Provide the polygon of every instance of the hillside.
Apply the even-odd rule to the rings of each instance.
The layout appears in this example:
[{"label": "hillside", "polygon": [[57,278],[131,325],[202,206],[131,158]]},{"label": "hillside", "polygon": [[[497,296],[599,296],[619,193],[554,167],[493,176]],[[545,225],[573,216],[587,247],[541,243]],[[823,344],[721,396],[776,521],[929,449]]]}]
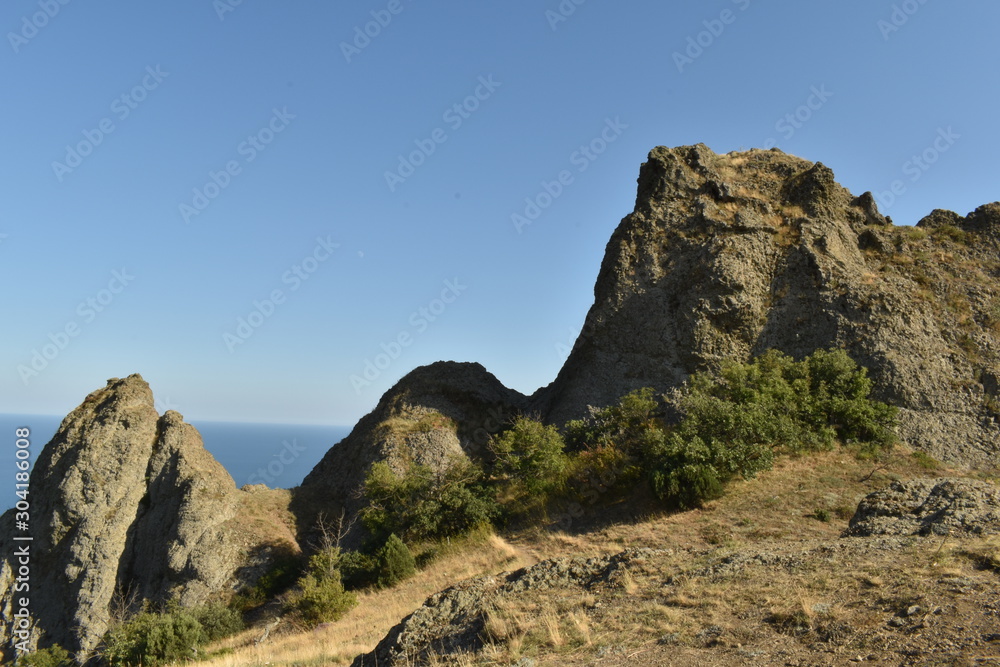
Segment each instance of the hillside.
[{"label": "hillside", "polygon": [[[440,362],[411,371],[289,492],[252,485],[239,490],[178,412],[156,413],[150,388],[138,375],[111,380],[69,414],[30,475],[36,576],[29,645],[62,645],[83,664],[115,628],[144,609],[187,609],[231,601],[254,627],[229,643],[237,664],[401,664],[469,650],[473,665],[526,659],[557,664],[636,660],[635,664],[730,664],[757,659],[795,664],[869,655],[905,660],[926,655],[986,657],[996,641],[986,624],[998,612],[986,594],[996,586],[994,526],[999,499],[993,486],[907,486],[871,500],[850,537],[841,535],[863,497],[897,478],[995,476],[1000,456],[1000,203],[988,204],[965,216],[936,209],[915,227],[897,227],[880,214],[870,193],[855,196],[839,185],[827,167],[773,150],[718,155],[701,145],[654,149],[640,169],[635,210],[623,219],[609,241],[583,331],[556,380],[529,397],[507,388],[478,363]],[[840,395],[817,378],[785,390],[786,408],[800,392],[819,391],[803,411],[821,431],[809,444],[767,441],[733,454],[715,440],[668,440],[684,413],[682,395],[692,378],[709,378],[735,363],[796,364],[823,350],[837,350],[851,367]],[[512,473],[491,445],[523,415],[537,415],[531,437],[560,444],[568,426],[640,388],[649,388],[642,416],[644,447],[585,437],[549,449],[558,466],[582,468],[586,474],[566,475],[564,496],[548,498],[539,471]],[[376,578],[391,536],[413,548],[423,571],[386,592],[359,586],[359,604],[342,619],[302,635],[303,617],[288,612],[308,587],[328,605],[348,607],[338,563],[323,562],[333,545],[352,552],[354,574]],[[8,658],[15,621],[14,512],[7,512],[0,540],[0,629]],[[879,427],[891,412],[901,449],[832,449],[835,437],[858,444],[851,420]],[[502,527],[501,535],[470,542],[460,534],[483,523]],[[924,535],[908,534],[905,520],[935,506]],[[773,408],[753,415],[758,434],[788,416]],[[668,513],[714,497],[731,478],[727,495],[691,512]],[[420,500],[419,528],[395,516]],[[752,474],[768,470],[773,450],[796,455],[754,480]],[[649,462],[674,490],[657,489]],[[597,561],[549,562],[570,554]],[[535,562],[538,569],[499,574]],[[841,412],[819,414],[839,400]]]},{"label": "hillside", "polygon": [[[504,387],[479,364],[439,363],[412,371],[384,395],[376,408],[314,469],[297,492],[308,515],[354,509],[365,469],[375,460],[402,461],[399,452],[442,452],[442,443],[427,448],[428,436],[448,442],[446,449],[474,458],[481,455],[484,442],[510,415],[527,410],[558,426],[587,414],[587,406],[608,406],[628,392],[645,386],[667,394],[695,372],[718,369],[724,361],[745,361],[773,348],[800,359],[818,349],[841,348],[870,371],[877,397],[900,408],[900,436],[904,441],[945,461],[975,468],[996,468],[1000,437],[1000,202],[983,206],[965,217],[936,209],[915,227],[897,227],[879,213],[870,193],[855,196],[837,183],[830,168],[775,150],[717,155],[703,145],[654,149],[640,169],[635,210],[623,219],[610,239],[595,285],[595,301],[572,351],[555,381],[528,398]],[[430,413],[446,418],[439,429],[427,429]]]},{"label": "hillside", "polygon": [[[439,610],[410,638],[419,648],[422,636],[449,636],[445,625],[469,620],[443,599],[457,591],[469,591],[455,600],[484,600],[482,642],[475,633],[457,646],[431,654],[427,664],[488,665],[757,665],[839,665],[873,662],[901,665],[986,665],[1000,653],[997,590],[1000,585],[1000,541],[997,534],[843,537],[860,499],[894,480],[952,478],[965,473],[901,451],[885,471],[837,452],[817,457],[786,460],[754,481],[735,484],[725,497],[691,513],[669,514],[642,508],[601,508],[581,518],[568,530],[534,529],[459,545],[412,579],[391,590],[365,594],[358,605],[341,620],[305,633],[286,622],[258,645],[259,628],[217,646],[227,654],[201,664],[206,667],[350,665],[358,652],[369,651],[405,616],[418,609]],[[540,563],[541,572],[520,579],[531,583],[503,596],[482,593],[506,582],[508,573]],[[380,665],[425,663],[381,660]]]}]

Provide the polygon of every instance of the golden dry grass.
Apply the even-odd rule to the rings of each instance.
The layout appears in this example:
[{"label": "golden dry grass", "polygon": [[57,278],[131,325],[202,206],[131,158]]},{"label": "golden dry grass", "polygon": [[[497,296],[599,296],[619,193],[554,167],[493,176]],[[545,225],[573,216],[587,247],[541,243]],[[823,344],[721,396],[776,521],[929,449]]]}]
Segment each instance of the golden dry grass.
[{"label": "golden dry grass", "polygon": [[[886,468],[859,460],[844,450],[778,460],[774,469],[751,480],[732,483],[726,495],[698,510],[671,514],[648,509],[644,520],[601,523],[601,516],[569,533],[536,528],[455,547],[424,571],[394,589],[360,594],[358,606],[339,621],[312,632],[286,632],[254,648],[252,630],[215,648],[232,648],[234,652],[201,664],[212,667],[346,665],[358,654],[371,650],[387,631],[431,595],[471,576],[516,569],[545,558],[607,555],[632,546],[659,549],[663,555],[634,565],[609,582],[588,590],[556,588],[499,601],[486,616],[486,645],[478,654],[436,659],[438,664],[506,665],[528,656],[540,665],[593,665],[601,655],[635,664],[657,664],[667,656],[677,664],[738,664],[732,653],[751,645],[774,646],[809,660],[809,642],[824,641],[862,652],[878,650],[884,640],[887,619],[914,605],[943,605],[947,578],[997,577],[990,571],[1000,568],[1000,539],[915,540],[900,551],[865,551],[863,541],[851,541],[857,548],[822,550],[837,542],[860,498],[894,479],[962,474],[941,464],[930,465],[901,446]],[[749,564],[713,576],[704,569],[726,558],[749,553],[768,553],[802,560],[795,566]]]},{"label": "golden dry grass", "polygon": [[274,636],[256,647],[252,642],[262,631],[258,629],[250,630],[209,648],[216,651],[232,649],[232,653],[196,664],[206,667],[238,667],[269,665],[276,667],[296,665],[347,665],[359,654],[371,650],[386,633],[404,617],[420,606],[427,597],[457,582],[477,575],[500,572],[526,566],[534,562],[530,555],[524,554],[498,536],[491,536],[484,540],[479,540],[440,557],[428,568],[393,589],[359,593],[357,606],[337,622],[326,624],[313,631],[290,632]]}]

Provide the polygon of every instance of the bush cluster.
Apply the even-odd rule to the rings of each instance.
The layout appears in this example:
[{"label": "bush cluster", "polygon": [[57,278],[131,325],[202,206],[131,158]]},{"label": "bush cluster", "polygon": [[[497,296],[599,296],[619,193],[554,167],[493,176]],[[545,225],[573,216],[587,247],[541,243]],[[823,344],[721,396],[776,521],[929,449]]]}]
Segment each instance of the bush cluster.
[{"label": "bush cluster", "polygon": [[357,599],[352,590],[373,586],[384,588],[391,587],[416,573],[415,559],[406,544],[394,534],[390,534],[384,543],[372,553],[357,551],[341,551],[339,547],[331,546],[320,549],[310,557],[307,571],[297,582],[296,589],[288,604],[289,610],[295,612],[306,626],[313,627],[319,624],[337,620],[357,604]]},{"label": "bush cluster", "polygon": [[408,542],[433,541],[462,535],[482,525],[489,524],[498,516],[499,510],[494,495],[485,483],[483,471],[479,466],[465,460],[455,460],[443,472],[436,472],[427,466],[411,463],[403,475],[397,475],[384,461],[374,464],[365,480],[365,494],[369,503],[362,513],[362,520],[371,533],[381,539],[387,539],[388,535],[395,534]]},{"label": "bush cluster", "polygon": [[494,458],[492,465],[492,482],[498,489],[498,496],[511,514],[521,514],[534,511],[545,505],[548,498],[563,491],[570,472],[570,460],[565,451],[563,437],[555,427],[530,418],[521,416],[516,418],[508,429],[490,441],[489,450]]},{"label": "bush cluster", "polygon": [[855,447],[859,455],[875,456],[893,446],[896,408],[870,399],[872,384],[865,369],[860,367],[842,350],[818,351],[799,362],[773,349],[748,364],[729,363],[716,375],[703,373],[692,376],[681,392],[678,405],[683,418],[671,428],[652,428],[640,436],[639,448],[654,493],[671,507],[688,508],[721,495],[725,483],[736,477],[749,478],[772,467],[775,454],[796,454],[833,448],[836,441]]},{"label": "bush cluster", "polygon": [[[590,410],[588,417],[567,423],[562,431],[528,417],[518,417],[489,442],[490,459],[482,466],[467,461],[455,462],[442,473],[413,463],[400,475],[383,463],[374,465],[364,485],[369,505],[363,514],[364,524],[379,538],[395,533],[411,544],[460,535],[482,525],[513,516],[539,516],[552,499],[596,502],[589,494],[630,494],[644,476],[652,492],[669,508],[690,508],[722,494],[727,481],[740,477],[749,479],[772,466],[775,456],[831,449],[838,442],[853,448],[859,456],[878,456],[894,444],[895,408],[871,399],[872,381],[843,350],[820,350],[799,362],[777,351],[769,351],[748,364],[728,363],[717,374],[697,373],[680,389],[673,403],[679,417],[669,426],[658,416],[661,408],[650,387],[628,393],[615,405]],[[357,555],[350,564],[353,578],[371,571],[372,565]]]},{"label": "bush cluster", "polygon": [[76,664],[72,659],[68,651],[67,651],[58,645],[24,654],[17,658],[14,663],[15,667],[69,667]]},{"label": "bush cluster", "polygon": [[100,652],[106,663],[112,667],[152,667],[167,663],[199,658],[202,645],[243,630],[243,620],[237,612],[221,604],[213,604],[185,610],[172,603],[164,612],[143,611],[131,619],[112,628],[105,634]]}]

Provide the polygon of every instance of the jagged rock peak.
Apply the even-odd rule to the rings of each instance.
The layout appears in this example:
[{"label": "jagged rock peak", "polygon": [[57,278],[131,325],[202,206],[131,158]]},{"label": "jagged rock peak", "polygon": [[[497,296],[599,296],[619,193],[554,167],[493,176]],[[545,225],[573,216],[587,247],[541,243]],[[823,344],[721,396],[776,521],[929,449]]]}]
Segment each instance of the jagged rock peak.
[{"label": "jagged rock peak", "polygon": [[[280,537],[240,529],[239,515],[246,496],[237,491],[231,477],[205,449],[198,431],[173,410],[159,417],[149,385],[137,374],[110,380],[105,387],[89,394],[62,422],[55,436],[41,451],[31,474],[33,554],[31,612],[36,627],[32,641],[43,646],[58,644],[74,653],[80,663],[87,661],[110,624],[114,598],[124,589],[138,594],[138,601],[162,602],[174,598],[184,605],[197,605],[218,594],[227,594],[240,583],[238,571],[249,564],[243,551],[254,552],[263,543],[280,541]],[[0,536],[0,608],[3,612],[0,630],[5,652],[10,650],[14,601],[12,550],[7,542],[14,515],[9,511],[0,520],[6,528]]]},{"label": "jagged rock peak", "polygon": [[655,147],[640,169],[635,210],[622,220],[609,241],[595,287],[595,301],[571,353],[555,381],[532,396],[532,407],[558,426],[586,413],[587,407],[609,405],[628,392],[647,385],[666,394],[696,371],[716,369],[727,360],[746,361],[771,348],[801,358],[820,348],[840,347],[871,371],[879,397],[901,407],[901,434],[906,441],[943,459],[969,465],[995,465],[1000,436],[990,378],[998,377],[1000,290],[996,252],[1000,238],[1000,204],[987,204],[965,218],[939,210],[920,223],[928,232],[896,227],[880,213],[871,193],[855,196],[836,182],[832,169],[773,149],[718,155],[701,144],[676,148]]}]

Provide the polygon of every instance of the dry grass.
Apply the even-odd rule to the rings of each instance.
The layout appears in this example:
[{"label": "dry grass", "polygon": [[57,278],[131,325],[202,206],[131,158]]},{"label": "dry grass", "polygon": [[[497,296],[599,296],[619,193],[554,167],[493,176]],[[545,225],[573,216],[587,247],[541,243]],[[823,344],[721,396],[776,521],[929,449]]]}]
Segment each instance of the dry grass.
[{"label": "dry grass", "polygon": [[230,522],[230,526],[238,537],[249,543],[274,545],[297,553],[295,518],[289,508],[291,500],[291,492],[283,489],[256,490],[240,494],[236,516]]},{"label": "dry grass", "polygon": [[232,653],[198,664],[207,667],[242,667],[258,665],[284,666],[301,665],[347,665],[359,654],[371,650],[384,635],[405,616],[421,605],[428,596],[459,581],[482,574],[502,572],[531,564],[534,560],[496,535],[472,544],[455,546],[452,552],[443,555],[428,568],[409,580],[390,590],[360,593],[358,606],[337,622],[326,624],[310,632],[291,632],[275,636],[257,647],[253,645],[254,638],[260,634],[259,630],[248,631],[210,648],[214,650],[234,649]]},{"label": "dry grass", "polygon": [[[552,532],[537,528],[504,538],[492,536],[477,544],[457,545],[425,571],[392,590],[361,594],[358,606],[341,620],[312,632],[283,634],[258,647],[252,646],[252,631],[217,647],[233,647],[233,653],[203,664],[219,667],[254,665],[346,665],[358,654],[372,649],[388,630],[432,594],[476,574],[516,569],[544,558],[605,555],[630,547],[652,547],[663,553],[622,570],[610,581],[586,590],[556,588],[499,600],[486,616],[486,646],[476,654],[439,659],[440,664],[501,665],[531,657],[539,665],[585,665],[609,659],[637,664],[738,664],[737,653],[752,645],[785,652],[809,662],[815,643],[866,656],[885,647],[888,620],[913,608],[964,608],[942,581],[996,578],[1000,565],[1000,540],[915,539],[901,550],[871,550],[863,540],[847,540],[848,548],[824,550],[826,545],[845,543],[838,538],[861,497],[893,479],[961,474],[938,463],[933,468],[901,447],[884,470],[840,450],[804,457],[779,459],[774,469],[753,480],[732,483],[726,496],[697,510],[675,514],[657,513],[633,522],[576,524],[577,532]],[[714,570],[726,557],[767,552],[785,559],[772,566],[749,561],[732,569]],[[972,605],[966,615],[977,613]]]}]

